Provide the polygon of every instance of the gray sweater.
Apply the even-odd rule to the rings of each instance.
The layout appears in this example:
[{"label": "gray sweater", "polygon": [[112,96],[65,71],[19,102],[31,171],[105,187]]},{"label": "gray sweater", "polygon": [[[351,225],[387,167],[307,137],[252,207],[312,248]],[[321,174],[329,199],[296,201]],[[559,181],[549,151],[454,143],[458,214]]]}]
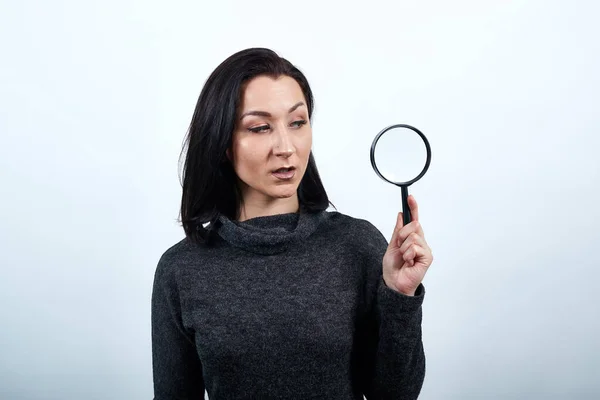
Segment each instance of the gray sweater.
[{"label": "gray sweater", "polygon": [[417,399],[425,376],[425,359],[421,337],[422,303],[425,289],[420,285],[414,297],[404,295],[386,286],[382,278],[382,258],[387,246],[386,238],[371,223],[336,212],[306,213],[302,212],[254,218],[240,223],[221,217],[215,228],[215,239],[207,244],[198,245],[184,239],[167,250],[161,257],[156,270],[152,295],[152,341],[154,400],[203,399],[205,388],[211,400],[234,399],[362,399],[363,394],[369,399]]}]

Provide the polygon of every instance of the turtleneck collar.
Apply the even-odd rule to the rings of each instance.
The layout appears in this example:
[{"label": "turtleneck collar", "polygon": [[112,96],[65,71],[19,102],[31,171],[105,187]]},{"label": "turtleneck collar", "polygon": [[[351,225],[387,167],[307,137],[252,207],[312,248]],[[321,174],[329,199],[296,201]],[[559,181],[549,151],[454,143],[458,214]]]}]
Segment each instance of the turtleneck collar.
[{"label": "turtleneck collar", "polygon": [[324,217],[326,212],[311,213],[302,211],[298,213],[286,213],[252,218],[242,222],[232,220],[224,216],[220,216],[217,231],[218,235],[233,246],[255,253],[269,255],[283,252],[292,244],[306,238],[314,232]]}]

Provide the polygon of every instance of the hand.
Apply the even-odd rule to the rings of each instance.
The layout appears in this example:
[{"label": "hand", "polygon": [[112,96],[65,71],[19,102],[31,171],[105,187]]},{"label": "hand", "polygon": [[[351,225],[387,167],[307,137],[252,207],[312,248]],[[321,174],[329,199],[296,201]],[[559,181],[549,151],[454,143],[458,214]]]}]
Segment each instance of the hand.
[{"label": "hand", "polygon": [[433,260],[432,252],[424,238],[424,233],[418,219],[418,206],[414,196],[410,195],[408,201],[412,217],[412,221],[403,227],[403,212],[398,214],[395,228],[387,250],[383,258],[383,276],[385,284],[389,287],[405,295],[414,296],[416,290],[422,281],[427,271]]}]

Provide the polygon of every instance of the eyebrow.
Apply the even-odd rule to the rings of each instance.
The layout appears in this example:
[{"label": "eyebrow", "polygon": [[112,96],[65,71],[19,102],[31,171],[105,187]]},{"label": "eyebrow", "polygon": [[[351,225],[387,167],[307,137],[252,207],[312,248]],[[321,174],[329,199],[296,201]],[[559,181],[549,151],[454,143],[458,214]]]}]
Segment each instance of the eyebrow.
[{"label": "eyebrow", "polygon": [[[255,116],[272,117],[272,116],[269,112],[263,111],[249,111],[241,115],[240,120],[241,120],[247,116]],[[292,113],[293,112],[298,108],[305,105],[304,102],[300,101],[293,106],[289,109],[288,113]]]}]

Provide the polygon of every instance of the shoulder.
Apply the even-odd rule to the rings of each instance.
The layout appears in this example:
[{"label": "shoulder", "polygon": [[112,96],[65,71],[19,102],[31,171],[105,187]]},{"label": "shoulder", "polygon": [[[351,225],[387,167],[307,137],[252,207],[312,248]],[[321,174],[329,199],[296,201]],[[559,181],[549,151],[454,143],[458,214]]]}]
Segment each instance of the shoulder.
[{"label": "shoulder", "polygon": [[189,261],[192,256],[194,245],[186,238],[183,239],[167,248],[161,255],[158,260],[155,271],[155,285],[168,285],[173,283],[176,279],[176,273]]},{"label": "shoulder", "polygon": [[170,264],[185,255],[189,250],[190,245],[188,240],[189,239],[185,238],[175,243],[166,249],[161,255],[158,262],[158,266],[165,266]]},{"label": "shoulder", "polygon": [[337,211],[326,211],[325,222],[329,229],[340,235],[339,237],[370,248],[380,249],[382,246],[386,248],[388,243],[385,237],[377,227],[368,220],[351,216]]},{"label": "shoulder", "polygon": [[345,257],[350,257],[354,265],[358,266],[365,281],[375,285],[382,272],[382,260],[388,247],[388,242],[379,229],[371,222],[365,219],[355,217],[335,211],[336,212],[328,212],[325,219],[326,233],[328,240],[332,242],[336,252]]}]

